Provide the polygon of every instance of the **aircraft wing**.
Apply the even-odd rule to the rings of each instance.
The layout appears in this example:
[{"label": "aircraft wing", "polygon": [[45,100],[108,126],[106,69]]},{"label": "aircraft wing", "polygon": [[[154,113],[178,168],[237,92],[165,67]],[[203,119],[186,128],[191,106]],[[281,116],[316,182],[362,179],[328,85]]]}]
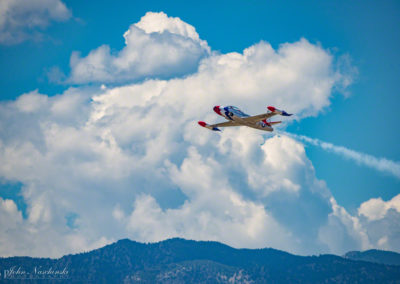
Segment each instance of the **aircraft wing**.
[{"label": "aircraft wing", "polygon": [[210,125],[202,121],[199,121],[198,123],[199,125],[208,129],[216,131],[220,131],[221,130],[217,128],[220,127],[225,127],[238,126],[243,125],[239,123],[234,121],[230,121],[214,124]]},{"label": "aircraft wing", "polygon": [[226,121],[228,122],[216,123],[218,124],[208,125],[211,127],[227,127],[235,126],[239,126],[243,125],[239,123],[234,121]]},{"label": "aircraft wing", "polygon": [[261,121],[265,119],[267,119],[275,115],[277,115],[277,113],[272,112],[268,112],[263,114],[252,116],[242,118],[243,121],[251,123],[255,123]]}]

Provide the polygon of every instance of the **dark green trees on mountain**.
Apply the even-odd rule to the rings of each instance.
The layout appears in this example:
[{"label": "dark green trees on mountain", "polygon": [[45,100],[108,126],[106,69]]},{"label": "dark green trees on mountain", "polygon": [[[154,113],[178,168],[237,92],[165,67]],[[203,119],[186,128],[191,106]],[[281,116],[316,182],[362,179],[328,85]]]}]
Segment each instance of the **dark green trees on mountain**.
[{"label": "dark green trees on mountain", "polygon": [[[68,269],[67,280],[40,280],[36,278],[30,279],[19,279],[18,283],[39,283],[48,282],[59,283],[64,281],[70,283],[228,283],[400,283],[400,266],[381,264],[363,261],[350,260],[348,256],[344,258],[332,255],[310,256],[306,257],[294,255],[273,249],[235,249],[217,242],[201,242],[178,239],[173,239],[151,244],[144,244],[125,239],[112,244],[90,252],[73,255],[68,255],[58,259],[33,258],[23,257],[1,258],[0,265],[2,270],[13,267],[20,267],[27,271],[33,271],[35,267],[50,268],[57,270]],[[2,281],[16,284],[15,280],[5,279],[2,271]]]}]

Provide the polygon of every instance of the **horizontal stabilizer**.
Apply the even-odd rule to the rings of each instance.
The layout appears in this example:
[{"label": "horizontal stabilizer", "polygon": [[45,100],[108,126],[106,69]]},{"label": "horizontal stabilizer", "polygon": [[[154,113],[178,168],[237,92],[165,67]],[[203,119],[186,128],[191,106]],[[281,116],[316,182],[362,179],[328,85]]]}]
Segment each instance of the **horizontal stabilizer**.
[{"label": "horizontal stabilizer", "polygon": [[277,121],[273,122],[269,122],[270,126],[271,125],[282,123],[282,121]]}]

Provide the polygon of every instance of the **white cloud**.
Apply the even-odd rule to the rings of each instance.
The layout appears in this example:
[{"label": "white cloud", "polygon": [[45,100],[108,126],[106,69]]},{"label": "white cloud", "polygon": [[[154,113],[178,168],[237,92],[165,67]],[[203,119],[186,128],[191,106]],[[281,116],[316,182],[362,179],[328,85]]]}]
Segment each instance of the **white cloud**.
[{"label": "white cloud", "polygon": [[[0,103],[0,177],[5,180],[18,181],[23,184],[22,194],[27,205],[27,218],[23,219],[20,212],[10,204],[1,203],[1,218],[11,219],[0,229],[0,239],[12,244],[0,246],[0,255],[16,254],[54,256],[95,247],[110,241],[125,237],[143,241],[152,241],[174,236],[221,241],[239,247],[263,247],[270,246],[302,254],[329,252],[340,253],[349,248],[358,249],[370,246],[370,236],[356,216],[352,216],[335,202],[324,182],[317,179],[312,165],[306,155],[302,144],[287,136],[273,137],[262,132],[244,128],[228,129],[220,135],[199,127],[195,121],[203,118],[211,122],[217,119],[211,108],[216,104],[233,104],[250,113],[265,112],[267,103],[299,114],[297,119],[317,114],[329,105],[333,88],[343,81],[334,67],[334,58],[323,48],[304,39],[294,43],[285,43],[277,51],[263,41],[246,49],[242,53],[216,54],[211,52],[199,62],[198,71],[185,77],[165,80],[153,79],[120,87],[72,88],[57,96],[48,97],[35,92],[22,96],[15,101]],[[161,36],[180,40],[167,42],[179,49],[186,40],[205,50],[193,27],[175,18],[169,18],[162,14],[147,14],[137,25],[130,28],[133,34],[139,31],[147,39],[154,36],[156,41],[145,44],[157,45]],[[394,238],[388,233],[378,237],[381,243]],[[340,232],[341,242],[331,238],[329,232]],[[147,62],[138,62],[136,68],[146,68]],[[73,226],[69,225],[68,216],[74,216]]]},{"label": "white cloud", "polygon": [[71,74],[68,81],[74,83],[101,82],[121,82],[132,80],[143,79],[149,77],[169,77],[182,75],[196,71],[199,61],[211,52],[206,41],[201,40],[194,27],[182,21],[178,18],[169,17],[163,12],[158,13],[148,12],[139,22],[130,26],[129,30],[124,33],[125,42],[125,46],[122,50],[115,54],[112,53],[108,45],[103,45],[92,51],[85,57],[81,58],[78,52],[72,54],[70,62],[71,66]]},{"label": "white cloud", "polygon": [[[73,252],[79,252],[85,250],[97,248],[106,244],[114,240],[108,240],[103,237],[96,239],[90,239],[77,232],[64,230],[63,224],[57,224],[57,222],[45,222],[42,217],[34,220],[30,219],[23,219],[22,214],[18,209],[16,205],[12,200],[0,198],[0,220],[2,225],[0,229],[0,234],[1,256],[25,256],[27,255],[40,257],[44,255],[57,256],[65,254],[66,250]],[[39,211],[43,210],[43,208],[38,209],[42,204],[37,202],[34,210]],[[36,216],[37,212],[29,216]],[[42,223],[36,223],[40,219]]]},{"label": "white cloud", "polygon": [[63,2],[59,0],[32,0],[28,1],[18,0],[4,0],[0,2],[0,44],[16,44],[28,39],[35,39],[43,35],[37,29],[42,29],[48,26],[51,21],[66,21],[71,17],[71,13]]},{"label": "white cloud", "polygon": [[344,254],[346,252],[357,249],[362,250],[373,248],[367,234],[366,229],[360,222],[359,218],[356,216],[352,216],[331,197],[330,201],[333,211],[328,216],[328,221],[325,225],[320,227],[318,234],[320,240],[328,246],[330,251],[340,254]]},{"label": "white cloud", "polygon": [[365,216],[368,220],[373,220],[371,221],[379,220],[383,219],[387,214],[390,209],[392,209],[400,213],[400,195],[397,195],[390,200],[386,202],[384,201],[380,198],[373,198],[361,204],[360,208],[358,210],[358,214]]},{"label": "white cloud", "polygon": [[372,246],[380,249],[400,251],[400,194],[387,201],[384,201],[380,198],[373,198],[361,204],[358,210],[359,218],[361,223],[365,229]]},{"label": "white cloud", "polygon": [[46,107],[48,98],[46,95],[38,94],[38,90],[34,90],[34,91],[24,94],[17,98],[16,104],[15,104],[19,111],[27,113],[32,112],[36,112],[40,110],[41,108]]}]

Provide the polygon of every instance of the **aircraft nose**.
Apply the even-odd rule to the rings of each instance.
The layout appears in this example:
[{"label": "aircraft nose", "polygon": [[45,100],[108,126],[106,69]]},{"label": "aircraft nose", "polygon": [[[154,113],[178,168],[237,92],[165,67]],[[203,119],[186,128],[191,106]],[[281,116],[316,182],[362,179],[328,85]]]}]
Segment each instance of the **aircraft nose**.
[{"label": "aircraft nose", "polygon": [[223,115],[221,113],[220,106],[214,106],[213,111],[214,109],[214,113],[215,112],[219,115]]}]

